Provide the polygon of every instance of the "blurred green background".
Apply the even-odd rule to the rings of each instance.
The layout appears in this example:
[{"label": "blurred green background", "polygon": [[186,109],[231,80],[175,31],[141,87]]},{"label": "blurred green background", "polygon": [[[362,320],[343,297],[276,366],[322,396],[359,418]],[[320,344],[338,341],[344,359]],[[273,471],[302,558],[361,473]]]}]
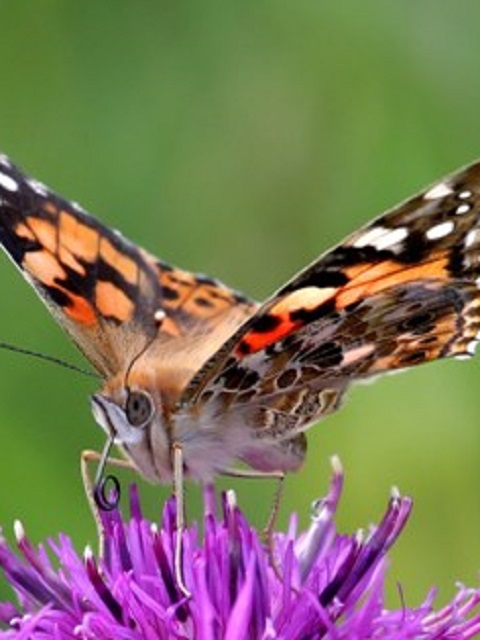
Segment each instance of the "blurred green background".
[{"label": "blurred green background", "polygon": [[[387,207],[480,154],[480,6],[476,0],[439,3],[435,0],[325,2],[320,0],[227,2],[219,0],[65,2],[0,0],[0,147],[31,174],[73,199],[162,258],[192,270],[210,273],[260,300],[325,249]],[[431,585],[438,584],[442,603],[452,596],[456,579],[475,586],[480,563],[480,361],[437,363],[354,390],[344,409],[310,432],[308,461],[301,473],[288,479],[280,523],[284,527],[290,510],[297,509],[305,526],[311,501],[325,491],[331,454],[339,453],[346,470],[346,485],[338,527],[349,533],[381,518],[392,484],[415,499],[414,515],[391,557],[390,603],[400,604],[395,582],[401,582],[406,605],[418,604]],[[1,521],[9,538],[14,518],[21,518],[34,542],[64,530],[80,548],[96,539],[79,476],[79,454],[83,447],[100,447],[104,438],[90,415],[87,396],[95,389],[88,378],[20,356],[0,351]],[[81,363],[81,359],[7,259],[0,260],[1,291],[0,341],[7,341]],[[234,485],[245,513],[260,527],[267,517],[274,488],[269,482],[220,482],[221,487]],[[170,489],[142,485],[147,513],[154,519]],[[199,515],[198,488],[188,486],[188,513]]]}]

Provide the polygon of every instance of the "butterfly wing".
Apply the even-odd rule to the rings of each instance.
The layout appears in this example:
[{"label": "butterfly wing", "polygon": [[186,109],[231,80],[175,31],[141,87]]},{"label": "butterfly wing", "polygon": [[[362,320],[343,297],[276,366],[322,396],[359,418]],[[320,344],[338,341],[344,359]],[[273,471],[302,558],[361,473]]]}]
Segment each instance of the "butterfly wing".
[{"label": "butterfly wing", "polygon": [[191,381],[182,398],[184,407],[217,406],[220,412],[243,415],[244,421],[251,425],[257,442],[240,456],[255,466],[268,467],[268,450],[261,442],[289,441],[314,421],[337,409],[344,392],[354,380],[448,356],[467,356],[473,353],[480,328],[480,294],[478,286],[480,271],[480,162],[460,171],[378,218],[324,255],[291,280],[260,308],[205,365]]},{"label": "butterfly wing", "polygon": [[161,345],[175,344],[175,351],[181,355],[183,345],[196,338],[215,334],[218,323],[226,327],[198,359],[205,359],[250,315],[255,307],[250,301],[217,281],[168,266],[100,223],[76,205],[63,199],[38,182],[27,177],[3,155],[0,159],[0,244],[37,292],[60,324],[71,336],[81,350],[103,376],[110,377],[123,370],[152,340]]}]

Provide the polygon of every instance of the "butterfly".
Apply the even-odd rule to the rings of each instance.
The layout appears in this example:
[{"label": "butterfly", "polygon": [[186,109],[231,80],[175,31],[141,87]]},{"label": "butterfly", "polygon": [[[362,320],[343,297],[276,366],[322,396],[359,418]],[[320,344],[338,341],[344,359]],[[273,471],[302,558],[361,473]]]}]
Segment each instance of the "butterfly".
[{"label": "butterfly", "polygon": [[131,463],[145,477],[155,482],[169,482],[186,475],[208,483],[218,474],[229,473],[237,460],[260,473],[284,473],[300,469],[307,452],[306,429],[338,409],[347,390],[354,382],[440,358],[472,356],[480,335],[480,162],[464,168],[374,220],[313,262],[261,304],[211,278],[170,266],[96,220],[83,209],[23,174],[6,156],[0,156],[0,244],[102,378],[102,388],[91,397],[94,416]]}]

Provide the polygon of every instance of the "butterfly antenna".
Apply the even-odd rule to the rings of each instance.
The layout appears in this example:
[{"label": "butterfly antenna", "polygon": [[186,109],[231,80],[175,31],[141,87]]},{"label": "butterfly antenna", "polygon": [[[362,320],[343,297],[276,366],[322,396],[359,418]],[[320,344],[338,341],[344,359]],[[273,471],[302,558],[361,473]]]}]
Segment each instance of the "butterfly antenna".
[{"label": "butterfly antenna", "polygon": [[10,351],[24,355],[37,358],[60,366],[69,370],[91,377],[100,378],[99,375],[91,371],[78,366],[55,357],[4,342],[0,342],[0,349],[4,349]]},{"label": "butterfly antenna", "polygon": [[125,372],[124,381],[124,387],[128,389],[128,379],[130,374],[133,367],[140,357],[144,355],[145,353],[150,347],[156,339],[157,335],[151,337],[140,350],[132,359],[129,364]]}]

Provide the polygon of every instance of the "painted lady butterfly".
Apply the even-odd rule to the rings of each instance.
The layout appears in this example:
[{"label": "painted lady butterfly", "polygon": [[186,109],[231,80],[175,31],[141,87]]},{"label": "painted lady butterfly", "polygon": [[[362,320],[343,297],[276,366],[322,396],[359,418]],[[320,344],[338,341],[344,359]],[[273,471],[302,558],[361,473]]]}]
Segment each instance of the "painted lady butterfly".
[{"label": "painted lady butterfly", "polygon": [[161,262],[36,181],[27,178],[6,157],[0,157],[0,243],[104,380],[103,388],[92,398],[93,415],[142,475],[154,481],[169,481],[182,472],[206,482],[217,474],[228,473],[233,461],[240,460],[259,472],[286,472],[300,468],[306,453],[305,431],[310,425],[338,409],[347,388],[357,380],[444,357],[472,355],[480,334],[480,163],[469,166],[381,216],[315,261],[260,306],[210,277],[192,274]]}]

